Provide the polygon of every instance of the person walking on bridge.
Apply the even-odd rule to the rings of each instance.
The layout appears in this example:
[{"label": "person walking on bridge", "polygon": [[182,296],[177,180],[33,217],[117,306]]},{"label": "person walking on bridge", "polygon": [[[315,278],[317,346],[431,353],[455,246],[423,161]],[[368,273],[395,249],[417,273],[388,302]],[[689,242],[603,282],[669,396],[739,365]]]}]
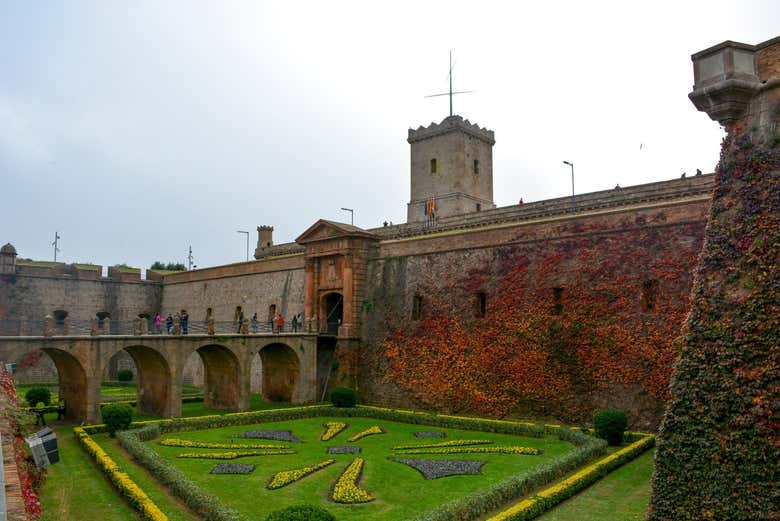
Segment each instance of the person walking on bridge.
[{"label": "person walking on bridge", "polygon": [[281,313],[277,316],[277,333],[281,333],[284,325],[284,319]]}]

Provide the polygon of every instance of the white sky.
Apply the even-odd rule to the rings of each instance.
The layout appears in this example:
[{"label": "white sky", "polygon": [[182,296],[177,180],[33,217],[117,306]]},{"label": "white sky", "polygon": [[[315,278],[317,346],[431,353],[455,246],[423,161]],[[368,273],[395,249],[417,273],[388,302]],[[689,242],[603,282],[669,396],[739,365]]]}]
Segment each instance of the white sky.
[{"label": "white sky", "polygon": [[455,89],[477,92],[455,97],[455,113],[495,131],[494,198],[500,206],[570,194],[570,172],[561,160],[574,161],[577,193],[680,177],[681,172],[713,171],[723,131],[686,99],[693,82],[690,54],[728,39],[755,44],[780,34],[780,2],[770,0],[671,2],[282,2],[150,1],[132,2],[14,2],[0,8],[0,243],[13,242],[21,256],[51,261],[54,230],[62,236],[58,260],[147,267],[156,260],[185,262],[189,244],[200,267],[245,260],[246,241],[236,230],[249,230],[253,251],[258,224],[275,226],[274,242],[289,242],[319,218],[350,221],[340,207],[355,208],[355,224],[366,228],[405,220],[409,191],[409,148],[406,129],[439,121],[448,114],[447,97],[423,99],[447,88],[448,50],[455,51]]}]

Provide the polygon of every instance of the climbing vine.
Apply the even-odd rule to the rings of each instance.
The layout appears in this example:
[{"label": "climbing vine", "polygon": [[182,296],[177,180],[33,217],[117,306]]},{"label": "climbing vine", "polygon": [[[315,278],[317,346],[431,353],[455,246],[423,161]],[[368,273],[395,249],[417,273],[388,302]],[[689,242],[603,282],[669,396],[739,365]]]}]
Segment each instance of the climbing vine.
[{"label": "climbing vine", "polygon": [[[668,384],[677,349],[674,344],[688,309],[693,266],[700,243],[701,223],[676,226],[672,235],[664,226],[635,227],[621,233],[598,233],[598,229],[574,239],[551,241],[540,254],[523,247],[504,247],[484,266],[448,280],[430,281],[417,290],[425,297],[425,312],[419,321],[396,324],[385,342],[386,379],[397,384],[424,407],[455,412],[471,411],[500,417],[518,409],[574,421],[590,417],[597,404],[594,395],[627,392],[638,393],[660,406],[668,396]],[[480,293],[486,294],[484,316],[476,299]]]}]

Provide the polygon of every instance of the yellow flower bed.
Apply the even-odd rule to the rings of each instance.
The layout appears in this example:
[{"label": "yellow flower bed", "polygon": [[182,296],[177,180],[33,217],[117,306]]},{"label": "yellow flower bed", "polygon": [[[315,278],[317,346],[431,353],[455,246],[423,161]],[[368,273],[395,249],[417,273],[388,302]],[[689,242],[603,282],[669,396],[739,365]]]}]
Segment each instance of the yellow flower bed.
[{"label": "yellow flower bed", "polygon": [[382,434],[386,432],[384,429],[378,426],[373,426],[363,430],[352,436],[348,441],[351,442],[355,442],[367,436],[371,435]]},{"label": "yellow flower bed", "polygon": [[186,453],[178,454],[176,458],[193,459],[207,459],[230,460],[243,457],[258,456],[283,455],[295,454],[296,451],[288,449],[279,449],[277,450],[266,450],[244,451],[236,451],[213,453]]},{"label": "yellow flower bed", "polygon": [[490,440],[452,440],[448,441],[427,444],[413,445],[406,445],[393,447],[392,450],[422,449],[428,448],[447,447],[452,447],[478,445],[491,444],[494,442]]},{"label": "yellow flower bed", "polygon": [[198,448],[229,449],[286,449],[289,447],[285,445],[261,444],[249,443],[245,444],[225,443],[219,443],[195,441],[173,438],[169,438],[160,441],[159,444],[165,446],[179,447]]},{"label": "yellow flower bed", "polygon": [[276,473],[271,478],[266,488],[271,490],[280,488],[286,486],[330,465],[336,461],[334,459],[330,459],[305,467]]},{"label": "yellow flower bed", "polygon": [[119,467],[87,433],[82,427],[75,427],[74,432],[78,440],[87,453],[94,458],[98,466],[116,487],[140,513],[143,518],[150,521],[168,521],[168,518],[132,479],[125,473],[121,472]]},{"label": "yellow flower bed", "polygon": [[368,491],[358,486],[358,482],[361,476],[364,463],[364,459],[360,458],[356,458],[348,465],[335,484],[330,498],[335,502],[348,504],[369,502],[375,499]]},{"label": "yellow flower bed", "polygon": [[523,455],[539,455],[543,452],[537,448],[518,446],[496,446],[486,447],[477,446],[473,447],[448,447],[434,448],[406,449],[398,451],[404,454],[452,454],[475,453],[518,454]]},{"label": "yellow flower bed", "polygon": [[326,429],[321,436],[321,441],[329,441],[337,435],[342,431],[348,426],[346,423],[338,422],[328,422],[323,424],[323,426]]},{"label": "yellow flower bed", "polygon": [[655,442],[654,436],[648,435],[628,446],[604,458],[531,497],[523,500],[509,508],[488,519],[487,521],[507,521],[532,519],[559,501],[567,498],[608,472],[615,462],[634,453],[640,454]]}]

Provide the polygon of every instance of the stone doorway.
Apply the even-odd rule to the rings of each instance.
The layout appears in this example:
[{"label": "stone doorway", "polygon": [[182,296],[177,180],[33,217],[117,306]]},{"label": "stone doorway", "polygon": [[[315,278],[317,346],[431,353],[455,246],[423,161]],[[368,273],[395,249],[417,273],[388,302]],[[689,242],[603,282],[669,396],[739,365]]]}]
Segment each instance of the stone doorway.
[{"label": "stone doorway", "polygon": [[343,319],[343,297],[341,293],[334,292],[324,295],[322,302],[322,308],[323,326],[320,332],[331,335],[337,335]]}]

